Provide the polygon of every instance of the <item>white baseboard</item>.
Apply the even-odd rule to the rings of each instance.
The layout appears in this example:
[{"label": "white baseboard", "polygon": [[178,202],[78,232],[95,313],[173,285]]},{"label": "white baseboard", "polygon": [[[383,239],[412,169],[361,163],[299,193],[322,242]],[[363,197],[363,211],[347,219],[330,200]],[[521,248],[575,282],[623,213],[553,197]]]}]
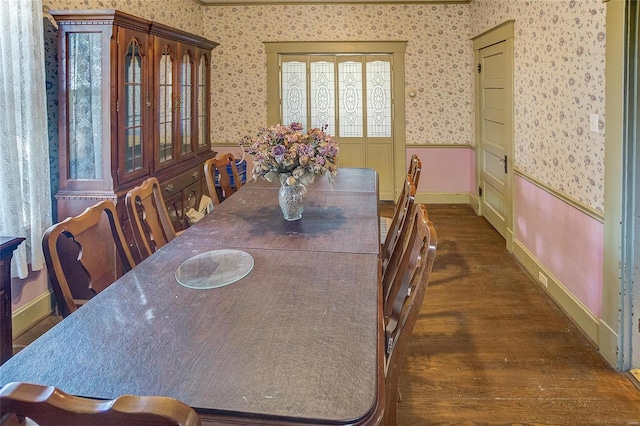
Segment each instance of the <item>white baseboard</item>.
[{"label": "white baseboard", "polygon": [[[600,346],[600,322],[579,300],[574,297],[559,280],[545,268],[539,262],[519,241],[513,240],[513,253],[516,258],[534,279],[537,283],[545,289],[553,299],[595,344],[599,348]],[[547,277],[547,286],[545,287],[538,279],[540,273]]]},{"label": "white baseboard", "polygon": [[53,311],[53,297],[51,291],[49,291],[37,297],[12,313],[12,330],[14,339],[24,333],[35,325],[40,321],[50,315]]}]

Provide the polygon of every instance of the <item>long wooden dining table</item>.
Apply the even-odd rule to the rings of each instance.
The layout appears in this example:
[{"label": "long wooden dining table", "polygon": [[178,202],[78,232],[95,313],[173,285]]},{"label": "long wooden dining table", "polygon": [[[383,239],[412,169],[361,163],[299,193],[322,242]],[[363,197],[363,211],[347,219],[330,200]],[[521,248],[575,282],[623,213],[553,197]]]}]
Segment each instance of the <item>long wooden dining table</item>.
[{"label": "long wooden dining table", "polygon": [[[321,178],[309,185],[306,206],[301,221],[284,221],[277,199],[279,184],[264,181],[250,182],[182,234],[133,269],[0,367],[0,385],[15,381],[53,385],[70,394],[108,400],[123,394],[170,396],[195,408],[204,424],[377,424],[384,410],[384,364],[379,260],[378,177],[372,169],[341,168],[333,185]],[[222,288],[192,289],[179,284],[175,276],[176,269],[191,257],[217,249],[239,249],[253,256],[253,269],[243,278]]]}]

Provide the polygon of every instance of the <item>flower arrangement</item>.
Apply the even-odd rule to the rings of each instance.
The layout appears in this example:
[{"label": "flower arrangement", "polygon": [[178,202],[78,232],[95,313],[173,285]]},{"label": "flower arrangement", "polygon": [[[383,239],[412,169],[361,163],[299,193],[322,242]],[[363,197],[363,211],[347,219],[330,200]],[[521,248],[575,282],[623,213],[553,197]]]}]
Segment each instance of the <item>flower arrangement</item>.
[{"label": "flower arrangement", "polygon": [[337,155],[339,151],[339,146],[332,136],[325,133],[326,127],[310,129],[306,134],[302,132],[302,125],[298,123],[292,123],[288,126],[278,124],[265,129],[260,129],[255,139],[245,136],[240,144],[247,146],[244,151],[253,156],[254,165],[253,170],[253,176],[254,180],[260,177],[270,182],[274,181],[279,178],[283,185],[292,185],[300,183],[306,186],[314,181],[316,175],[324,176],[327,172],[331,181],[337,174]]}]

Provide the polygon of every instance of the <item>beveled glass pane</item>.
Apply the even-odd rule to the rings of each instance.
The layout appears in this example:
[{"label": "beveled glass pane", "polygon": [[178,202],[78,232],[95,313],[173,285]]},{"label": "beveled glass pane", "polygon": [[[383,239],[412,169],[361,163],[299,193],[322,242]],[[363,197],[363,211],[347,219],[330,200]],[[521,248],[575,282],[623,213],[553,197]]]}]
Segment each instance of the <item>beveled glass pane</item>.
[{"label": "beveled glass pane", "polygon": [[305,129],[307,125],[307,84],[306,63],[297,61],[288,61],[282,63],[282,92],[283,124],[287,125],[293,122],[300,122]]},{"label": "beveled glass pane", "polygon": [[173,72],[173,61],[171,56],[171,52],[168,46],[164,46],[159,66],[159,91],[160,97],[158,105],[159,109],[159,161],[164,162],[173,159],[172,142],[172,124],[173,119],[172,115],[173,107],[172,84]]},{"label": "beveled glass pane", "polygon": [[335,134],[335,66],[333,62],[320,61],[318,62],[311,62],[310,69],[311,91],[311,127],[320,128],[328,124],[327,131],[330,134]]},{"label": "beveled glass pane", "polygon": [[363,137],[363,118],[362,85],[362,62],[347,61],[339,63],[339,129],[338,134],[343,137]]},{"label": "beveled glass pane", "polygon": [[181,148],[181,153],[184,154],[192,152],[191,139],[192,107],[192,89],[193,83],[192,62],[189,54],[185,54],[182,59],[181,72],[180,118],[182,143]]},{"label": "beveled glass pane", "polygon": [[366,64],[366,80],[368,105],[367,112],[367,137],[391,137],[391,79],[390,62],[386,61],[373,61]]},{"label": "beveled glass pane", "polygon": [[103,69],[101,37],[101,33],[68,33],[68,107],[69,119],[68,124],[69,178],[87,180],[102,179],[102,91],[102,73]]}]

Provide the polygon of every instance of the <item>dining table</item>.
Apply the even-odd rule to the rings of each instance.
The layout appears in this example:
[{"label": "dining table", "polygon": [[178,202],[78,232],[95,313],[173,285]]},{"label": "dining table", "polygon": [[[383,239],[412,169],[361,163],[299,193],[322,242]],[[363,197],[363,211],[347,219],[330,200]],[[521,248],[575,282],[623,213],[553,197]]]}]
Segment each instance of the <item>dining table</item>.
[{"label": "dining table", "polygon": [[380,281],[378,175],[373,169],[340,168],[334,181],[319,177],[307,187],[307,199],[301,220],[285,221],[278,205],[279,182],[249,181],[195,224],[139,264],[0,367],[0,386],[14,381],[53,385],[69,394],[107,400],[125,394],[170,396],[194,408],[204,424],[285,424],[378,425],[384,412],[384,376],[383,327]]}]

